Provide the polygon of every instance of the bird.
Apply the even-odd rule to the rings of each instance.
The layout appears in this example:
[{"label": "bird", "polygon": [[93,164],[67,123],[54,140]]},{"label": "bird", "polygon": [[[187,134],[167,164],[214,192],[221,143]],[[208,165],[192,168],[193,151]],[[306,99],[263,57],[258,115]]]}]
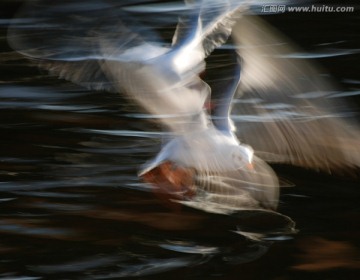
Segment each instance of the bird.
[{"label": "bird", "polygon": [[[286,163],[331,172],[339,168],[360,166],[360,133],[358,128],[345,121],[336,110],[341,103],[324,98],[334,92],[331,82],[319,75],[319,71],[314,66],[307,62],[281,58],[282,54],[294,51],[290,43],[255,15],[246,15],[253,1],[217,0],[185,1],[171,43],[167,45],[155,30],[134,19],[132,11],[141,11],[142,6],[126,6],[116,9],[107,2],[100,1],[96,9],[107,15],[96,21],[101,23],[100,27],[83,16],[96,17],[100,14],[85,7],[81,17],[74,18],[83,22],[82,30],[91,27],[84,35],[65,38],[52,34],[40,24],[33,33],[13,25],[8,36],[10,44],[14,49],[38,62],[39,66],[58,76],[91,89],[121,92],[155,117],[168,134],[159,153],[141,168],[138,176],[154,187],[159,193],[167,193],[172,201],[212,213],[229,214],[243,210],[259,210],[276,211],[279,199],[279,181],[275,173],[268,163],[275,162]],[[200,77],[206,69],[205,59],[228,41],[230,37],[233,42],[227,53],[231,58],[230,75],[219,89],[214,90]],[[55,39],[44,46],[34,47],[33,37],[45,35]],[[60,21],[68,9],[64,8],[53,14],[54,22]],[[37,9],[26,7],[25,14]],[[114,17],[117,25],[112,26]]]}]

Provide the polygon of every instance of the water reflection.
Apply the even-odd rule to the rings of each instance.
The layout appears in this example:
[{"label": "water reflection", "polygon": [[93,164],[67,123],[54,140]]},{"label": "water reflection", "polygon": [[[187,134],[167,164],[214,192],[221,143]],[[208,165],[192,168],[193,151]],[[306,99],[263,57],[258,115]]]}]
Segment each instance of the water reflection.
[{"label": "water reflection", "polygon": [[299,256],[299,263],[293,267],[293,269],[307,271],[319,271],[332,269],[347,268],[360,268],[359,256],[359,252],[349,243],[344,241],[333,241],[320,238],[310,238],[302,241],[301,248],[302,252]]},{"label": "water reflection", "polygon": [[[253,240],[241,237],[238,225],[242,226],[242,230],[246,230],[245,224],[251,233],[260,224],[259,232],[276,231],[275,235],[286,231],[282,227],[291,232],[293,224],[288,221],[279,221],[276,229],[273,222],[269,222],[267,228],[258,213],[241,213],[237,216],[231,217],[212,215],[188,209],[175,213],[160,204],[152,195],[136,191],[112,188],[111,191],[101,188],[73,188],[69,190],[59,189],[51,196],[52,192],[31,194],[31,192],[12,192],[18,198],[14,201],[8,200],[2,202],[2,219],[0,230],[6,245],[3,249],[13,264],[17,266],[16,256],[23,258],[27,263],[26,271],[42,275],[56,275],[60,277],[81,275],[81,279],[102,279],[155,275],[176,269],[201,266],[211,262],[219,263],[219,261],[233,265],[252,261],[265,254],[272,241]],[[28,246],[28,253],[18,254],[23,246]],[[38,253],[30,259],[28,255],[34,251]],[[259,216],[257,222],[251,217]],[[48,255],[52,257],[44,259],[43,255]],[[60,190],[63,195],[56,195]],[[263,217],[267,222],[270,217]],[[30,237],[32,241],[28,243]]]}]

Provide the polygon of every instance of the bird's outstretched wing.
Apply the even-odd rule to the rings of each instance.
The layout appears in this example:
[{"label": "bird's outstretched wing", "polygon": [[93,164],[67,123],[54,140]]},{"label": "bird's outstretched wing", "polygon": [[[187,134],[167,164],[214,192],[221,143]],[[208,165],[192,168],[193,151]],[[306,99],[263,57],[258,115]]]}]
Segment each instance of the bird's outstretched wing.
[{"label": "bird's outstretched wing", "polygon": [[125,93],[175,133],[183,133],[184,130],[205,128],[207,124],[207,118],[204,113],[203,106],[210,93],[210,88],[197,76],[204,68],[203,58],[197,59],[199,52],[190,50],[186,53],[187,61],[178,61],[184,68],[174,65],[178,53],[155,31],[156,27],[142,23],[141,18],[136,12],[131,12],[128,8],[140,1],[107,1],[98,0],[87,3],[80,1],[67,1],[55,4],[50,1],[43,0],[29,3],[19,13],[8,33],[9,43],[14,49],[36,61],[40,67],[47,69],[55,75],[91,89],[112,91]]},{"label": "bird's outstretched wing", "polygon": [[[48,69],[51,74],[71,81],[91,89],[114,91],[113,87],[109,82],[99,66],[98,61],[101,57],[99,52],[95,27],[99,26],[98,33],[104,27],[115,20],[115,13],[105,1],[88,2],[84,1],[64,1],[57,3],[50,1],[40,0],[42,1],[29,1],[19,10],[12,22],[8,30],[8,43],[13,49],[30,58],[42,68]],[[108,23],[101,22],[105,19],[96,16],[100,14],[108,14]]]},{"label": "bird's outstretched wing", "polygon": [[360,166],[360,129],[350,122],[348,117],[354,114],[352,110],[343,102],[333,97],[335,87],[328,76],[324,76],[314,65],[303,59],[289,58],[289,54],[294,53],[294,49],[289,42],[255,16],[247,16],[239,20],[234,28],[232,36],[237,45],[237,49],[242,61],[242,73],[239,90],[239,99],[235,100],[233,105],[232,116],[238,128],[238,136],[242,142],[249,143],[256,150],[258,155],[266,160],[289,163],[296,165],[328,171],[332,171],[346,167]]}]

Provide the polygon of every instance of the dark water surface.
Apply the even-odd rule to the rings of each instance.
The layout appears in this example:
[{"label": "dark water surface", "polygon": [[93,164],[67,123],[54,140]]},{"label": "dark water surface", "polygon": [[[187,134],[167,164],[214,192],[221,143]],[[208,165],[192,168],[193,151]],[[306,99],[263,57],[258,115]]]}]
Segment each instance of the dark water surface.
[{"label": "dark water surface", "polygon": [[[252,216],[250,212],[232,217],[207,213],[184,207],[180,208],[162,204],[153,194],[150,188],[138,179],[137,172],[142,163],[155,155],[160,146],[161,135],[158,127],[137,114],[137,108],[117,94],[91,91],[53,77],[33,66],[25,59],[8,59],[10,50],[5,39],[8,20],[21,1],[2,1],[0,8],[3,13],[0,19],[0,154],[0,279],[113,279],[131,277],[140,279],[359,279],[360,257],[360,203],[359,179],[348,176],[333,176],[288,166],[273,166],[280,176],[296,186],[281,189],[281,200],[278,211],[296,222],[297,233],[289,234],[276,230],[278,221],[275,217]],[[283,14],[264,17],[305,50],[301,55],[311,57],[332,75],[349,102],[359,105],[360,79],[360,14],[356,12],[345,14]],[[246,226],[259,232],[270,223],[275,231],[262,241],[245,238],[238,231]]]}]

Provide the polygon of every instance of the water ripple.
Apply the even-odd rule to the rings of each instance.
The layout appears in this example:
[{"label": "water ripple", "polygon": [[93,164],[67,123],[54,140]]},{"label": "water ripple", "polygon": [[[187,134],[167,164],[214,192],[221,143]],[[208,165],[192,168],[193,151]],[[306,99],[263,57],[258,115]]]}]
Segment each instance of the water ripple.
[{"label": "water ripple", "polygon": [[314,53],[308,52],[303,52],[293,53],[281,55],[275,56],[279,58],[292,59],[311,59],[328,58],[340,56],[354,55],[360,52],[360,49],[330,49],[328,50],[323,50],[319,52],[312,52]]},{"label": "water ripple", "polygon": [[193,258],[181,258],[159,259],[153,259],[147,258],[149,259],[144,259],[142,264],[132,265],[130,264],[125,267],[117,272],[109,273],[110,274],[99,275],[91,277],[91,279],[105,279],[114,278],[133,277],[137,277],[150,275],[157,274],[176,269],[177,268],[186,267],[193,264]]},{"label": "water ripple", "polygon": [[116,136],[136,137],[149,138],[158,138],[165,135],[172,135],[172,133],[160,132],[139,131],[129,130],[108,130],[88,129],[80,129],[79,132],[89,133],[100,134]]},{"label": "water ripple", "polygon": [[75,232],[69,229],[54,228],[48,227],[42,227],[31,225],[24,224],[24,221],[20,220],[10,219],[2,219],[0,222],[0,231],[2,232],[14,234],[22,234],[47,238],[51,237],[56,238],[64,238],[72,236]]},{"label": "water ripple", "polygon": [[174,242],[166,244],[166,243],[158,245],[162,248],[173,251],[183,253],[195,254],[208,255],[219,253],[219,249],[216,247],[210,247],[197,245],[189,243],[190,244],[177,244],[180,242]]},{"label": "water ripple", "polygon": [[29,268],[33,271],[40,272],[48,274],[62,273],[67,272],[80,272],[84,271],[88,269],[92,269],[108,265],[114,264],[120,261],[120,257],[110,256],[94,256],[84,259],[78,260],[66,263],[59,264],[53,265],[44,265],[30,266]]}]

